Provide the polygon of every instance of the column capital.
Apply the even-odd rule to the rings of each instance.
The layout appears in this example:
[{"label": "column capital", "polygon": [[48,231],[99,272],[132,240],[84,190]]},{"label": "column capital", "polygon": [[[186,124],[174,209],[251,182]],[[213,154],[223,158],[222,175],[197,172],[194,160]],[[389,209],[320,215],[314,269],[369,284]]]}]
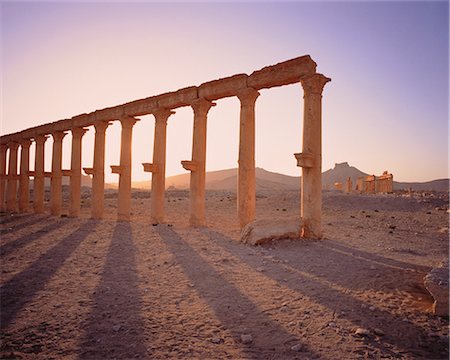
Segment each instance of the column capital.
[{"label": "column capital", "polygon": [[0,144],[0,151],[2,152],[6,152],[8,148],[8,145],[4,143]]},{"label": "column capital", "polygon": [[135,124],[135,123],[139,121],[140,120],[131,116],[125,116],[123,117],[122,117],[118,120],[121,122],[122,128],[126,128],[131,129]]},{"label": "column capital", "polygon": [[30,147],[32,142],[31,139],[22,139],[21,141],[20,139],[20,144],[22,147],[22,148],[26,147]]},{"label": "column capital", "polygon": [[216,104],[203,98],[199,98],[191,102],[191,106],[194,112],[194,115],[206,115],[211,107],[216,105]]},{"label": "column capital", "polygon": [[70,130],[72,133],[73,138],[81,138],[89,129],[81,127],[75,127],[77,128],[73,128]]},{"label": "column capital", "polygon": [[102,132],[104,133],[109,125],[112,124],[108,121],[97,121],[94,125],[94,126],[96,133]]},{"label": "column capital", "polygon": [[169,109],[163,108],[158,108],[152,113],[154,116],[157,124],[158,123],[162,123],[167,124],[168,117],[176,112]]},{"label": "column capital", "polygon": [[256,89],[249,87],[238,91],[237,96],[241,102],[242,105],[254,105],[256,101],[257,97],[258,98],[260,94]]},{"label": "column capital", "polygon": [[7,146],[8,146],[9,149],[13,150],[17,150],[20,144],[17,142],[8,142]]},{"label": "column capital", "polygon": [[310,76],[305,77],[301,79],[300,80],[302,86],[305,93],[305,95],[316,94],[321,95],[324,87],[327,82],[331,81],[331,79],[326,77],[322,74],[317,73]]},{"label": "column capital", "polygon": [[33,138],[36,143],[36,144],[40,145],[44,144],[49,136],[47,135],[35,135],[37,136],[33,136],[35,137]]},{"label": "column capital", "polygon": [[51,135],[53,137],[54,141],[62,141],[62,140],[67,134],[67,132],[63,131],[54,131],[56,132],[52,132]]}]

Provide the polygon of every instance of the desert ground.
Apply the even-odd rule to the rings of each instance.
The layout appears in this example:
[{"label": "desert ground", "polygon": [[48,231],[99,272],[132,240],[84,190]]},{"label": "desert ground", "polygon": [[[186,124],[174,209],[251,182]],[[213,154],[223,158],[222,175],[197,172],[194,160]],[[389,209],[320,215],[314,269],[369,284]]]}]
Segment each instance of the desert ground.
[{"label": "desert ground", "polygon": [[[1,214],[1,359],[357,359],[447,359],[449,354],[449,319],[436,316],[431,312],[433,299],[423,285],[423,278],[428,271],[449,258],[449,234],[448,193],[400,193],[385,195],[351,195],[323,191],[323,240],[282,240],[254,247],[240,243],[235,193],[222,191],[208,191],[206,203],[208,227],[195,229],[188,227],[189,193],[183,190],[168,191],[166,200],[167,224],[154,226],[149,219],[150,193],[135,190],[132,204],[133,218],[130,223],[116,222],[117,198],[115,191],[107,190],[105,204],[105,219],[101,221],[90,220],[90,192],[84,189],[81,218],[53,217],[47,214]],[[299,195],[297,191],[272,191],[257,193],[257,219],[291,218],[299,216]]]}]

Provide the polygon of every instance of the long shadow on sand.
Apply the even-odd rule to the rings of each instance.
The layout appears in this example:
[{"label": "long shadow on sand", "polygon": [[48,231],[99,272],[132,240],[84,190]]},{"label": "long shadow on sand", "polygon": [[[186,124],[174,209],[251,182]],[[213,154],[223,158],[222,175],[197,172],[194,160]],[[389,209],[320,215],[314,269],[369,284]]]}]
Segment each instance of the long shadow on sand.
[{"label": "long shadow on sand", "polygon": [[7,255],[16,250],[42,237],[47,235],[51,232],[63,226],[68,222],[63,220],[59,220],[49,224],[38,230],[30,234],[26,234],[15,239],[11,241],[0,247],[0,254],[2,257]]},{"label": "long shadow on sand", "polygon": [[91,220],[84,223],[76,230],[66,237],[40,257],[26,269],[16,275],[12,278],[0,288],[1,299],[0,310],[1,329],[7,328],[24,306],[32,300],[36,293],[43,289],[46,284],[87,236],[92,232],[97,224],[97,222]]},{"label": "long shadow on sand", "polygon": [[[386,335],[381,343],[369,338],[371,346],[378,349],[385,356],[398,356],[397,349],[404,355],[428,359],[448,359],[448,344],[442,339],[430,337],[426,331],[420,327],[406,321],[388,311],[378,308],[368,313],[367,309],[369,305],[363,301],[344,292],[333,288],[323,283],[318,279],[333,282],[334,273],[340,273],[350,277],[358,275],[353,273],[346,273],[346,261],[355,261],[351,255],[347,259],[338,264],[328,264],[328,270],[324,272],[321,266],[320,271],[320,276],[314,273],[314,265],[305,258],[303,263],[299,261],[285,265],[277,263],[265,263],[265,275],[278,282],[285,284],[298,293],[308,297],[313,301],[324,306],[337,313],[344,313],[346,319],[350,321],[356,326],[382,329]],[[208,229],[199,230],[221,247],[255,269],[260,266],[258,257],[250,256],[242,250],[242,244],[238,244],[232,239],[221,233]],[[323,253],[326,258],[326,252],[332,249],[323,249]],[[290,269],[299,270],[293,273]],[[306,262],[310,266],[304,266]],[[359,274],[362,278],[365,274]]]},{"label": "long shadow on sand", "polygon": [[136,268],[136,249],[133,239],[131,227],[129,223],[118,222],[115,227],[103,270],[101,280],[96,289],[92,301],[92,309],[85,326],[85,334],[79,348],[78,359],[123,359],[148,358],[143,331],[144,323],[141,312],[141,296],[138,289],[139,281]]},{"label": "long shadow on sand", "polygon": [[[36,215],[24,215],[19,218],[15,219],[14,223],[11,224],[0,222],[1,227],[0,231],[0,235],[9,234],[7,233],[12,233],[18,230],[21,230],[29,226],[33,225],[42,221],[51,217],[48,215],[44,216]],[[26,221],[21,221],[24,220]]]},{"label": "long shadow on sand", "polygon": [[[192,282],[199,294],[214,312],[223,325],[230,331],[236,343],[240,343],[240,337],[243,333],[236,330],[239,326],[244,326],[250,329],[258,329],[259,334],[264,333],[264,341],[259,340],[258,335],[250,346],[241,345],[246,359],[271,359],[278,358],[289,359],[299,355],[290,350],[291,345],[301,343],[301,340],[297,338],[275,322],[267,315],[262,312],[251,300],[226,280],[212,267],[177,233],[167,226],[157,226],[156,231],[182,267],[184,272]],[[304,351],[303,356],[308,357],[317,355],[306,345],[302,343]],[[266,340],[270,338],[270,343]],[[228,297],[224,298],[225,293]]]}]

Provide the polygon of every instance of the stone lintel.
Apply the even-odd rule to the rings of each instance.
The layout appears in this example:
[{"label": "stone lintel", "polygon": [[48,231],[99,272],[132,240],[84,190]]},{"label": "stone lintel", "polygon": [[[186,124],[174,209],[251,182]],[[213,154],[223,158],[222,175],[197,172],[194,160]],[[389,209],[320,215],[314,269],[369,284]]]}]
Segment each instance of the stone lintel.
[{"label": "stone lintel", "polygon": [[94,169],[92,168],[85,168],[84,166],[83,171],[84,171],[86,175],[93,175],[94,173]]},{"label": "stone lintel", "polygon": [[124,114],[132,116],[141,116],[153,113],[158,107],[157,97],[150,97],[148,98],[142,99],[130,102],[123,105],[124,109]]},{"label": "stone lintel", "polygon": [[122,167],[119,165],[110,165],[112,173],[117,174],[121,174],[122,170]]},{"label": "stone lintel", "polygon": [[144,173],[145,172],[157,173],[158,171],[158,166],[157,164],[149,163],[142,163],[144,169]]},{"label": "stone lintel", "polygon": [[297,165],[298,167],[307,168],[311,168],[315,166],[315,158],[313,154],[309,153],[295,153],[294,155],[297,160]]},{"label": "stone lintel", "polygon": [[216,100],[222,98],[233,96],[236,96],[241,89],[247,88],[247,80],[248,76],[245,74],[239,74],[233,76],[212,81],[201,84],[198,88],[198,98],[204,98],[208,100]]},{"label": "stone lintel", "polygon": [[192,171],[192,172],[197,171],[198,167],[198,163],[195,161],[187,160],[183,160],[185,161],[181,161],[182,166],[185,170]]},{"label": "stone lintel", "polygon": [[20,133],[22,140],[28,140],[33,138],[34,134],[34,133],[33,129],[27,129],[21,132]]},{"label": "stone lintel", "polygon": [[82,114],[72,117],[72,127],[77,128],[79,127],[80,128],[89,126],[93,125],[93,119],[87,114]]},{"label": "stone lintel", "polygon": [[111,107],[99,110],[94,111],[95,116],[95,120],[96,122],[101,121],[110,121],[117,120],[124,116],[124,108],[122,105],[118,105],[120,106]]},{"label": "stone lintel", "polygon": [[252,87],[258,90],[264,88],[268,88],[296,83],[300,81],[301,78],[315,73],[317,64],[313,61],[309,55],[305,55],[300,57],[283,62],[270,66],[265,67],[260,70],[253,72],[249,77],[247,82],[249,87]]},{"label": "stone lintel", "polygon": [[42,125],[35,128],[35,135],[46,135],[50,134],[53,130],[53,124],[51,123],[43,125]]},{"label": "stone lintel", "polygon": [[72,120],[70,119],[64,119],[66,120],[61,120],[52,123],[52,132],[63,132],[71,129],[72,125]]},{"label": "stone lintel", "polygon": [[161,107],[169,109],[185,106],[189,106],[192,101],[198,98],[198,91],[197,87],[193,86],[178,90],[178,91],[166,93],[161,95],[157,96],[158,107]]},{"label": "stone lintel", "polygon": [[68,177],[72,176],[72,171],[70,170],[62,170],[62,176],[68,176]]}]

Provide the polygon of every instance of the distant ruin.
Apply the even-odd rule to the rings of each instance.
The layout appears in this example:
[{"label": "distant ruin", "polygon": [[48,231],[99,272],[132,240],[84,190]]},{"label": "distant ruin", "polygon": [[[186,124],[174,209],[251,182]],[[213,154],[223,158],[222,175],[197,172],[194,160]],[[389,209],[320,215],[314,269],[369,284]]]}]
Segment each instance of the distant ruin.
[{"label": "distant ruin", "polygon": [[[42,213],[44,209],[44,177],[50,177],[51,183],[50,209],[52,215],[59,216],[62,210],[62,176],[70,176],[69,216],[75,217],[80,215],[81,163],[82,138],[89,126],[95,129],[93,168],[83,168],[85,173],[92,176],[92,197],[91,218],[102,219],[104,210],[105,146],[106,130],[112,121],[120,121],[122,126],[120,164],[111,167],[111,172],[119,175],[118,204],[118,220],[129,221],[131,212],[132,130],[139,116],[154,114],[155,120],[153,163],[143,163],[145,171],[152,173],[152,188],[150,213],[152,223],[163,223],[165,218],[164,205],[165,187],[166,137],[167,121],[177,107],[191,106],[194,114],[193,144],[191,160],[182,161],[181,166],[190,172],[190,223],[193,227],[206,225],[205,210],[205,175],[207,115],[215,100],[236,96],[241,101],[240,124],[238,186],[238,216],[241,228],[255,219],[256,196],[255,191],[255,104],[261,90],[300,82],[304,90],[303,146],[301,153],[294,154],[298,165],[302,169],[301,192],[301,236],[313,238],[321,238],[322,181],[321,176],[321,131],[322,93],[324,86],[330,79],[316,72],[316,63],[307,55],[255,71],[250,75],[240,74],[167,93],[138,100],[28,129],[0,137],[0,206],[2,211],[15,212],[29,212],[29,186],[30,176],[34,178],[34,192],[33,205],[35,213]],[[71,169],[62,170],[62,141],[69,131],[72,136]],[[53,142],[51,172],[44,172],[44,144],[51,135]],[[33,141],[36,147],[33,172],[29,168],[29,151]],[[19,146],[20,150],[20,170],[17,169]]]},{"label": "distant ruin", "polygon": [[378,177],[372,175],[365,177],[359,177],[357,180],[356,189],[355,187],[356,192],[361,193],[371,194],[382,193],[393,193],[393,175],[387,172],[389,171],[384,171],[382,175]]}]

